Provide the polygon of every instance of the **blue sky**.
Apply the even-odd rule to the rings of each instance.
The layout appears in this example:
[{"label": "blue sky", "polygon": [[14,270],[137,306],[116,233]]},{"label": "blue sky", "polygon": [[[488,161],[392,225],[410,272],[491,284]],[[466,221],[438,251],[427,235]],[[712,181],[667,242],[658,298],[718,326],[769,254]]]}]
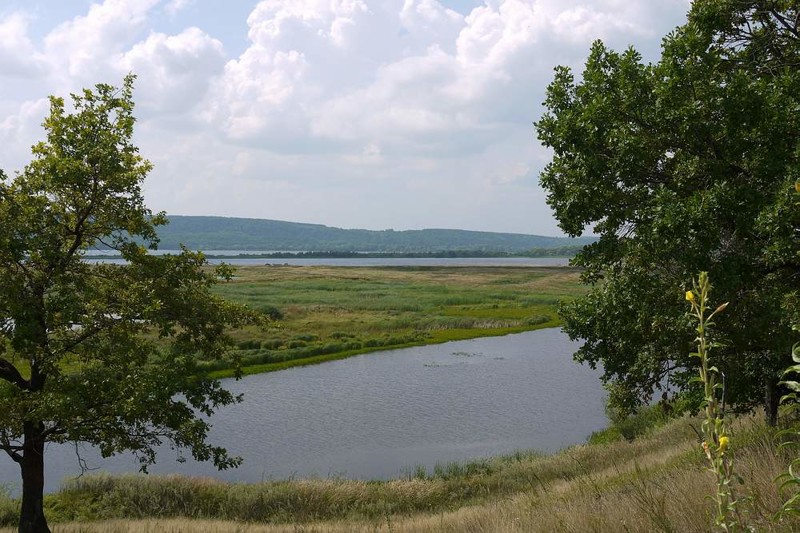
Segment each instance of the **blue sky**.
[{"label": "blue sky", "polygon": [[127,72],[136,72],[137,144],[155,166],[144,187],[148,206],[174,214],[200,214],[278,219],[354,228],[383,229],[452,228],[560,235],[537,179],[550,154],[538,144],[532,124],[542,112],[541,101],[555,65],[564,64],[580,70],[592,40],[599,38],[618,49],[632,45],[656,61],[662,36],[684,21],[688,0],[360,0],[71,0],[0,0],[0,167],[10,173],[23,168],[30,156],[30,146],[41,138],[48,94],[64,95],[101,82],[118,84]]}]

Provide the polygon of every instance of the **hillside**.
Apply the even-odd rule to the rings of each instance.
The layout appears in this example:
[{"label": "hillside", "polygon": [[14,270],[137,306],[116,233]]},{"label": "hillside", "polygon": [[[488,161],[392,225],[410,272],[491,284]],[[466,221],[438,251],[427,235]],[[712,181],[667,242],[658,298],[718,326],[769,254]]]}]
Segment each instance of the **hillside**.
[{"label": "hillside", "polygon": [[391,230],[378,231],[358,229],[342,229],[322,225],[259,219],[171,215],[167,226],[159,228],[160,249],[177,249],[181,243],[192,249],[210,250],[317,251],[423,252],[463,251],[522,252],[536,248],[548,249],[582,245],[591,242],[591,238],[576,239],[519,234],[443,229],[432,229],[397,231]]}]

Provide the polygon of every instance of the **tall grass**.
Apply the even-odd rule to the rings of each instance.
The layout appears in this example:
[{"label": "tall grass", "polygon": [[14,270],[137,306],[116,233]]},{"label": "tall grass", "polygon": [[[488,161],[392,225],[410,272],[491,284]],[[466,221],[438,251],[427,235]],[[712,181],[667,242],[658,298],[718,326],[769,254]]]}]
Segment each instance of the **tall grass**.
[{"label": "tall grass", "polygon": [[16,524],[19,517],[20,507],[20,502],[12,499],[9,494],[9,491],[4,487],[0,486],[0,525]]},{"label": "tall grass", "polygon": [[[435,267],[424,269],[348,267],[242,267],[232,282],[217,287],[218,293],[226,298],[259,310],[273,319],[273,327],[266,330],[252,328],[234,332],[237,353],[248,373],[281,369],[299,364],[309,364],[376,350],[519,332],[558,325],[557,303],[581,293],[577,270],[564,268],[476,267]],[[207,370],[217,372],[218,378],[230,373],[224,365],[209,363]],[[342,332],[349,333],[345,341]]]}]

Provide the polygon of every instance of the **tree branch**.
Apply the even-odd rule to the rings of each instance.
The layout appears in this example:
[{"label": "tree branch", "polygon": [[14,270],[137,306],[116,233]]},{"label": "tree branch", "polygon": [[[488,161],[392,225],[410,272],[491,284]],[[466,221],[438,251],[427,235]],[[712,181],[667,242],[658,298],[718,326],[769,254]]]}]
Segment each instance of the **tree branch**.
[{"label": "tree branch", "polygon": [[22,462],[23,458],[15,449],[6,448],[5,446],[0,446],[0,449],[6,452],[12,460],[18,464]]},{"label": "tree branch", "polygon": [[7,435],[3,432],[0,438],[0,450],[4,451],[9,455],[11,459],[18,463],[22,461],[23,457],[18,453],[25,448],[21,445],[12,445],[8,439]]},{"label": "tree branch", "polygon": [[30,382],[24,379],[15,366],[4,358],[0,358],[0,378],[14,385],[23,390],[30,390]]},{"label": "tree branch", "polygon": [[790,23],[780,12],[773,8],[770,11],[773,16],[781,25],[787,31],[796,38],[800,38],[797,27],[796,28],[797,19],[794,24]]},{"label": "tree branch", "polygon": [[64,353],[71,352],[81,344],[104,330],[104,328],[85,328],[82,333],[71,338],[69,342],[67,342],[62,346],[62,350]]}]

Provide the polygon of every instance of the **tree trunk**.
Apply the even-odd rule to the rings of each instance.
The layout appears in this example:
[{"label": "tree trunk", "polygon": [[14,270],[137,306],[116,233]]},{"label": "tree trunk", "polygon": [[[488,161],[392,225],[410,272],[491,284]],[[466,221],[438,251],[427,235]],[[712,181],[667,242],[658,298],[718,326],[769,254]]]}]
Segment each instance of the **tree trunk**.
[{"label": "tree trunk", "polygon": [[44,514],[43,505],[44,479],[44,440],[40,436],[42,428],[40,424],[25,422],[24,427],[25,436],[22,461],[20,463],[23,486],[21,510],[18,533],[51,533]]},{"label": "tree trunk", "polygon": [[777,425],[778,411],[780,396],[780,392],[776,381],[768,376],[766,381],[765,392],[765,402],[764,406],[765,410],[766,420],[769,426],[774,427]]}]

